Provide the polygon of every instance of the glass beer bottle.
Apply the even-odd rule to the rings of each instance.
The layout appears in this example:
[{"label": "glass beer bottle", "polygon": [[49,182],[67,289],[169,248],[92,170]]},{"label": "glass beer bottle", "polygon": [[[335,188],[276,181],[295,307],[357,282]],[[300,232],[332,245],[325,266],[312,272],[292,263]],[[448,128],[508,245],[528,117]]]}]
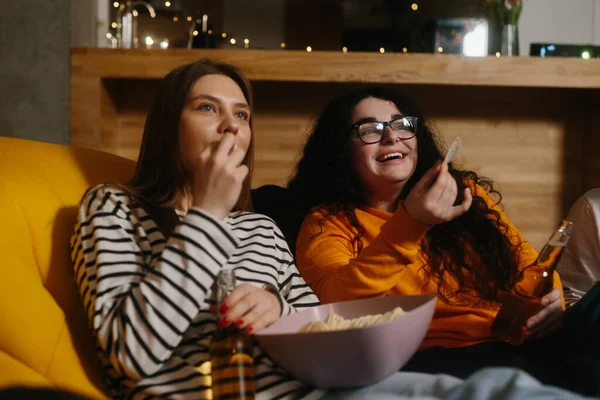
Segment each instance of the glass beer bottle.
[{"label": "glass beer bottle", "polygon": [[559,226],[542,249],[534,263],[520,271],[510,292],[499,292],[499,300],[503,303],[491,327],[491,331],[493,335],[513,345],[521,345],[525,339],[527,320],[542,308],[541,299],[553,289],[554,284],[553,275],[555,269],[571,235],[573,223],[569,221],[562,221]]},{"label": "glass beer bottle", "polygon": [[[210,347],[210,355],[213,399],[255,399],[254,362],[252,355],[252,338],[245,332],[233,324],[223,328],[217,320],[217,330]],[[219,272],[216,282],[216,292],[217,310],[222,302],[231,292],[235,286],[235,275],[232,269],[225,269]],[[217,319],[219,320],[221,316],[217,311]]]}]

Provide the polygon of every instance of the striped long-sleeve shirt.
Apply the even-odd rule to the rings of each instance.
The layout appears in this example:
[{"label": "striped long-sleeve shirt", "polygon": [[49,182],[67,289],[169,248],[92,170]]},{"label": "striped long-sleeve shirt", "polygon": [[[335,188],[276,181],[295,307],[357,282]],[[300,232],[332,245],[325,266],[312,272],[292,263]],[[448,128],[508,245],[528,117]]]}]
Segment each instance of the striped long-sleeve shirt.
[{"label": "striped long-sleeve shirt", "polygon": [[[214,302],[212,287],[218,271],[225,267],[235,269],[238,284],[247,283],[262,287],[268,284],[278,288],[283,305],[282,316],[318,304],[318,300],[299,274],[283,236],[272,220],[263,215],[244,212],[231,213],[223,222],[198,209],[191,208],[167,240],[147,213],[119,188],[111,185],[100,185],[90,189],[83,197],[71,243],[75,276],[112,394],[115,398],[201,398],[206,395],[207,379],[196,368],[208,360],[209,346],[216,329],[216,317],[209,311]],[[310,390],[275,366],[259,347],[254,347],[257,398],[293,398]]]}]

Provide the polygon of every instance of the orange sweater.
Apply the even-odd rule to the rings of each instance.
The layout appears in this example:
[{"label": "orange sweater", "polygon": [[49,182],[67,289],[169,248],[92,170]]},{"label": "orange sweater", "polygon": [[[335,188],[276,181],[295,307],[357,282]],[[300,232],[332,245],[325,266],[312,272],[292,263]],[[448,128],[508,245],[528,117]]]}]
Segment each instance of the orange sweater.
[{"label": "orange sweater", "polygon": [[[356,231],[345,218],[333,217],[324,221],[324,211],[316,209],[306,217],[299,233],[297,244],[297,265],[302,275],[323,303],[329,303],[363,298],[399,295],[438,294],[438,286],[432,278],[428,283],[422,267],[427,263],[420,250],[420,243],[429,227],[419,222],[406,213],[403,207],[399,207],[393,214],[372,208],[356,209],[356,216],[364,228],[361,253],[353,240]],[[490,334],[490,326],[498,310],[484,302],[480,302],[477,307],[450,305],[438,299],[436,311],[427,334],[420,349],[437,346],[448,347],[459,347],[494,340]],[[481,187],[477,187],[476,192],[501,214],[502,219],[510,227],[515,244],[523,241],[522,235]],[[520,248],[520,269],[530,264],[538,257],[535,249],[526,242]],[[559,275],[554,273],[554,286],[562,291]],[[457,288],[455,282],[445,282]]]}]

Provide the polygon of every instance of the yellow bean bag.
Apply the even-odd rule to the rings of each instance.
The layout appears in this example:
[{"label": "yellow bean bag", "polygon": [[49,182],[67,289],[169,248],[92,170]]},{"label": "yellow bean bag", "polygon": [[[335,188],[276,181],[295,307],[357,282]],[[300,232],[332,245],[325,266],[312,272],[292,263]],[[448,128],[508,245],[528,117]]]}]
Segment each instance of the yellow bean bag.
[{"label": "yellow bean bag", "polygon": [[134,170],[134,161],[93,150],[10,138],[0,137],[0,368],[0,389],[13,386],[50,387],[69,391],[92,398],[107,398],[100,366],[97,361],[93,342],[87,326],[87,319],[80,302],[72,271],[69,243],[76,217],[76,207],[84,192],[89,186],[106,181],[125,182]]}]

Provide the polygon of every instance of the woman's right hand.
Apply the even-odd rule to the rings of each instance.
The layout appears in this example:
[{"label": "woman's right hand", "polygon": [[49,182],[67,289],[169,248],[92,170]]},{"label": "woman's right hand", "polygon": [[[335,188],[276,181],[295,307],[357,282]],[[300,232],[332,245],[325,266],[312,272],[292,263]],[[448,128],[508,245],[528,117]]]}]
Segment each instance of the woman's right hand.
[{"label": "woman's right hand", "polygon": [[248,166],[241,164],[246,152],[235,144],[235,134],[225,133],[220,141],[204,149],[198,157],[194,174],[193,195],[192,205],[199,208],[220,219],[224,219],[234,207],[239,198],[243,183],[249,172]]},{"label": "woman's right hand", "polygon": [[249,284],[242,284],[234,289],[224,300],[219,310],[223,315],[219,323],[224,327],[233,323],[241,329],[245,329],[249,333],[254,333],[268,326],[277,320],[281,314],[282,308],[278,295],[264,289],[261,289]]},{"label": "woman's right hand", "polygon": [[449,173],[447,164],[440,161],[433,166],[416,184],[410,192],[403,204],[407,213],[417,220],[428,225],[433,225],[447,222],[465,213],[470,207],[472,203],[472,195],[470,189],[467,187],[464,192],[464,198],[461,204],[454,206],[458,192],[457,184],[453,176]]}]

